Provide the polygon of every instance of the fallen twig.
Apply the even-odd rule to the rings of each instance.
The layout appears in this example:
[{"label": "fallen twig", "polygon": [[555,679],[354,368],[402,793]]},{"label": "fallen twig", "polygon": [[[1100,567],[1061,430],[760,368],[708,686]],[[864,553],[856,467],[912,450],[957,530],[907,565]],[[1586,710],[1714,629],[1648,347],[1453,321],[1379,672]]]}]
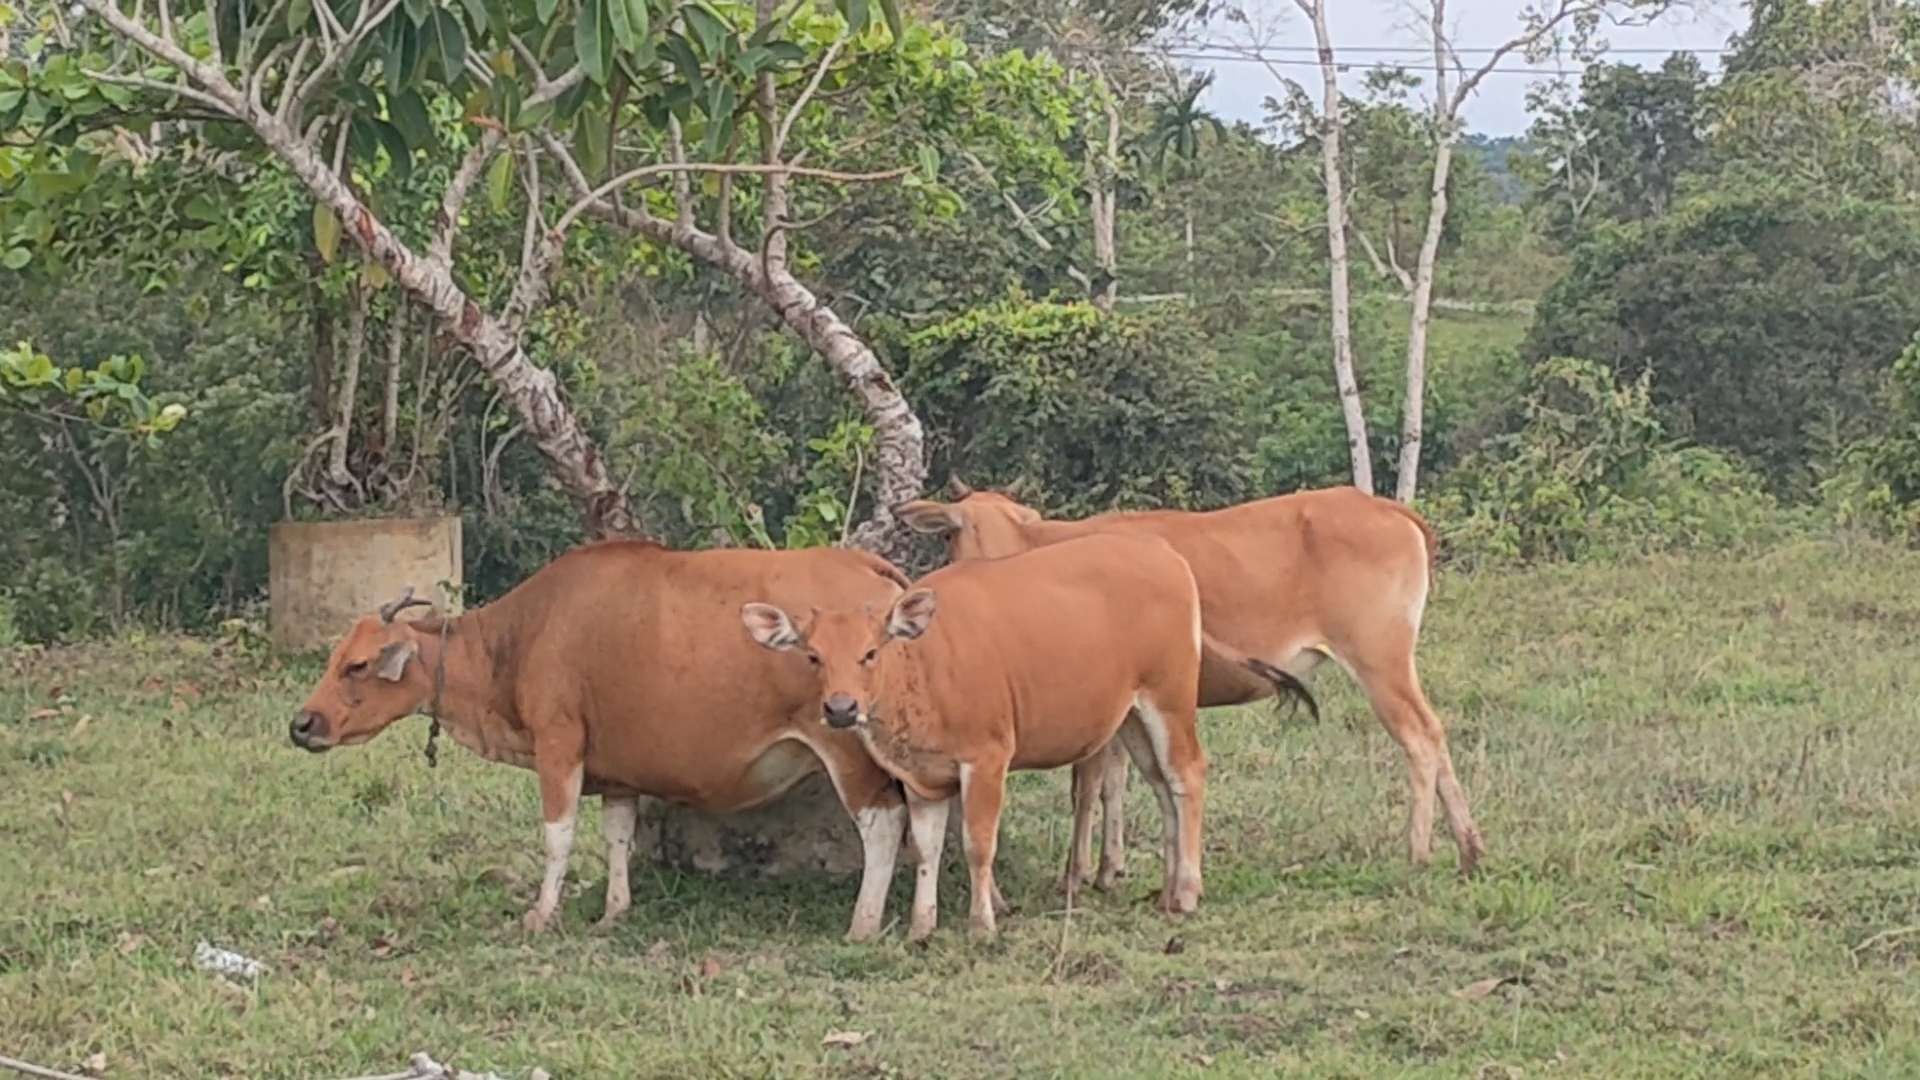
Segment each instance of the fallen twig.
[{"label": "fallen twig", "polygon": [[54,1080],[91,1080],[87,1077],[48,1068],[0,1055],[0,1067],[26,1075]]}]

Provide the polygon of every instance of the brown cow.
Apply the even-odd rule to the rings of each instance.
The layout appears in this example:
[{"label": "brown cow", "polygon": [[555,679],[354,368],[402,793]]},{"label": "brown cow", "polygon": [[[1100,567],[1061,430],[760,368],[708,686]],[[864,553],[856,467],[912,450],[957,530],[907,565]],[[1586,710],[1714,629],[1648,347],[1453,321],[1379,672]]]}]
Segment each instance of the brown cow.
[{"label": "brown cow", "polygon": [[454,739],[485,758],[531,768],[539,775],[547,866],[538,899],[523,921],[530,931],[545,929],[557,907],[581,794],[601,794],[610,871],[603,927],[629,906],[628,861],[639,795],[654,796],[713,812],[739,811],[765,804],[823,765],[862,838],[866,865],[848,937],[858,939],[877,933],[906,820],[899,788],[851,735],[819,724],[817,688],[811,678],[738,637],[739,603],[762,596],[795,606],[889,604],[908,582],[883,559],[852,550],[676,552],[642,541],[615,541],[579,548],[560,557],[492,604],[453,618],[392,621],[401,601],[359,621],[332,654],[326,673],[290,727],[294,744],[315,751],[365,742],[399,718],[424,712],[438,717]]},{"label": "brown cow", "polygon": [[905,786],[914,843],[920,854],[910,937],[921,940],[934,929],[936,883],[949,800],[959,793],[971,880],[971,926],[980,935],[994,932],[993,864],[1007,772],[1088,762],[1118,737],[1155,790],[1164,812],[1166,866],[1160,904],[1170,913],[1191,911],[1201,894],[1200,831],[1205,765],[1194,722],[1201,634],[1198,593],[1187,565],[1168,545],[1148,537],[1096,536],[1003,560],[963,563],[935,572],[890,605],[817,612],[800,626],[777,604],[747,603],[740,614],[752,638],[769,649],[797,654],[818,674],[817,707],[827,726],[855,730],[875,759]]},{"label": "brown cow", "polygon": [[[1470,874],[1485,849],[1454,771],[1444,729],[1417,680],[1414,653],[1431,581],[1434,546],[1431,530],[1417,513],[1395,502],[1347,487],[1290,494],[1205,513],[1170,511],[1109,513],[1078,521],[1052,521],[1000,494],[970,492],[958,484],[954,502],[914,501],[896,511],[913,529],[946,536],[951,559],[1000,558],[1095,533],[1150,535],[1164,539],[1189,562],[1198,584],[1208,637],[1301,677],[1320,663],[1323,645],[1358,679],[1380,720],[1407,755],[1411,800],[1408,848],[1415,865],[1429,862],[1436,792],[1460,851],[1460,872]],[[1240,665],[1212,655],[1203,658],[1200,706],[1237,704],[1262,696],[1271,688]],[[1105,819],[1109,851],[1118,832],[1124,763],[1114,759],[1107,775]]]}]

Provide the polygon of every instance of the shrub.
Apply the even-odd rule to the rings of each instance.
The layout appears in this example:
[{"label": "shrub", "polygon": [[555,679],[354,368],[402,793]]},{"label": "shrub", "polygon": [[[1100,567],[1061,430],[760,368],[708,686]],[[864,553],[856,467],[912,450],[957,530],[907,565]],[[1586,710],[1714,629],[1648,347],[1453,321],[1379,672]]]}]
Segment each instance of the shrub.
[{"label": "shrub", "polygon": [[1805,493],[1818,454],[1815,433],[1825,424],[1847,443],[1868,434],[1875,416],[1875,393],[1920,317],[1920,213],[1909,207],[1837,199],[1817,200],[1771,190],[1722,193],[1688,201],[1668,215],[1633,225],[1603,228],[1574,252],[1572,269],[1541,301],[1529,344],[1530,357],[1581,356],[1596,360],[1623,380],[1652,372],[1654,397],[1671,432],[1738,455],[1761,470],[1776,493]]},{"label": "shrub", "polygon": [[1044,493],[1048,512],[1075,516],[1126,506],[1209,507],[1253,497],[1256,472],[1244,401],[1253,391],[1244,377],[1225,374],[1189,313],[1180,308],[1103,315],[1085,303],[1064,304],[1013,299],[971,310],[905,337],[898,347],[906,359],[895,367],[928,428],[930,471],[936,477],[956,472],[980,483],[1030,486]]},{"label": "shrub", "polygon": [[1769,538],[1783,529],[1777,503],[1751,471],[1719,451],[1669,441],[1655,413],[1649,375],[1619,385],[1599,366],[1585,360],[1554,358],[1537,366],[1515,430],[1490,440],[1448,475],[1428,508],[1450,556],[1467,561],[1561,559],[1633,555],[1662,550],[1734,547]]},{"label": "shrub", "polygon": [[1823,501],[1843,525],[1863,527],[1874,533],[1911,543],[1920,543],[1920,331],[1892,367],[1887,387],[1887,431],[1844,449],[1836,469],[1820,484]]}]

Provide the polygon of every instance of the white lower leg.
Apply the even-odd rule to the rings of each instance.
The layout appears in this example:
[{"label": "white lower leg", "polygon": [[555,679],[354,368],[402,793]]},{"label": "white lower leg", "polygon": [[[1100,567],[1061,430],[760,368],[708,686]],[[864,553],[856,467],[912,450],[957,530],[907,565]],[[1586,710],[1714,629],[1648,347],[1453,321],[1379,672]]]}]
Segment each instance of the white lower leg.
[{"label": "white lower leg", "polygon": [[545,870],[535,908],[526,915],[525,924],[527,929],[538,932],[545,929],[557,909],[575,832],[576,812],[570,809],[559,820],[543,824],[543,836],[545,852]]},{"label": "white lower leg", "polygon": [[915,872],[915,886],[909,935],[910,940],[921,940],[932,933],[937,923],[937,891],[941,855],[944,845],[950,800],[921,800],[909,794],[909,818],[914,841],[924,855]]},{"label": "white lower leg", "polygon": [[535,908],[527,913],[523,921],[525,928],[536,933],[546,928],[559,904],[560,891],[574,839],[579,800],[583,777],[583,770],[577,765],[558,791],[543,790],[543,804],[548,817],[543,826],[545,861],[544,875]]},{"label": "white lower leg", "polygon": [[611,925],[631,904],[629,868],[633,838],[637,822],[638,800],[633,797],[602,797],[602,821],[608,869],[605,911],[599,924],[603,927]]},{"label": "white lower leg", "polygon": [[879,932],[889,888],[906,824],[906,806],[899,804],[875,803],[856,812],[855,821],[863,845],[863,875],[848,936],[849,940],[863,940]]}]

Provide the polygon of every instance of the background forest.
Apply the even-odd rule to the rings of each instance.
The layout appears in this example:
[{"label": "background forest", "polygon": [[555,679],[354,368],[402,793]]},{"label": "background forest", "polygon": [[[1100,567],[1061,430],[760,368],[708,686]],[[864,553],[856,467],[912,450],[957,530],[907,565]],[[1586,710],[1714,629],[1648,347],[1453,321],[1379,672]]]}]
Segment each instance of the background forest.
[{"label": "background forest", "polygon": [[[1759,0],[1712,75],[1694,56],[1610,61],[1606,19],[1657,17],[1659,4],[1541,4],[1502,57],[1446,55],[1438,70],[1379,66],[1330,101],[1313,65],[1277,66],[1265,125],[1225,124],[1207,111],[1193,49],[1261,62],[1263,41],[1311,41],[1312,19],[1174,0],[792,4],[405,0],[387,19],[354,3],[217,4],[167,20],[183,61],[135,53],[93,0],[70,6],[0,4],[0,394],[0,640],[53,642],[148,624],[199,630],[260,616],[268,524],[280,519],[451,512],[463,518],[470,600],[496,595],[583,535],[634,527],[678,544],[809,545],[858,538],[887,548],[885,505],[955,473],[1071,516],[1118,506],[1207,507],[1360,477],[1423,508],[1456,566],[1617,556],[1680,548],[1743,548],[1836,528],[1920,538],[1920,104],[1920,5],[1889,0]],[[1533,84],[1525,137],[1484,139],[1457,122],[1464,93],[1518,92],[1519,80],[1477,86],[1475,68],[1558,51],[1578,77]],[[215,50],[253,83],[210,90],[181,65]]]}]

